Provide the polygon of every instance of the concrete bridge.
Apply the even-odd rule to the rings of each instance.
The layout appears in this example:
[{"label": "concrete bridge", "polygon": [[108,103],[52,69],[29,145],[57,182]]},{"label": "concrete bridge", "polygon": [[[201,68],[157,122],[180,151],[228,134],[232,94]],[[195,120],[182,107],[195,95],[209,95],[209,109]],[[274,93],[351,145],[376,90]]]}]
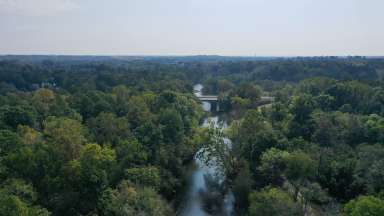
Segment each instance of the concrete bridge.
[{"label": "concrete bridge", "polygon": [[218,96],[214,95],[196,95],[196,96],[199,100],[203,102],[207,102],[209,103],[211,107],[211,111],[216,110],[216,112],[219,112],[220,108],[219,109]]},{"label": "concrete bridge", "polygon": [[[201,95],[196,97],[198,98],[198,99],[202,101],[208,101],[206,102],[214,101],[218,101],[218,96],[214,95]],[[261,96],[260,99],[261,102],[272,102],[274,101],[274,97],[265,96]]]},{"label": "concrete bridge", "polygon": [[275,98],[274,97],[266,96],[261,96],[260,99],[261,102],[270,102],[270,103],[274,101]]},{"label": "concrete bridge", "polygon": [[204,101],[210,102],[211,101],[218,101],[218,96],[212,95],[200,95],[202,96],[197,96],[199,100]]},{"label": "concrete bridge", "polygon": [[[208,102],[212,105],[211,106],[215,107],[214,110],[218,111],[216,112],[220,111],[218,100],[218,96],[214,95],[196,95],[196,96],[200,101],[204,102]],[[261,96],[258,102],[260,103],[259,106],[260,107],[270,104],[274,101],[275,98],[274,97],[266,96]]]}]

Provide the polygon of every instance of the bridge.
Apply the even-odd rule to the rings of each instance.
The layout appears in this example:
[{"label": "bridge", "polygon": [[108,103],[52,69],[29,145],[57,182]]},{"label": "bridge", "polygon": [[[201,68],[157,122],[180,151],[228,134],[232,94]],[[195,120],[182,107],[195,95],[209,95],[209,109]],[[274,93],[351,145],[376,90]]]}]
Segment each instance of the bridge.
[{"label": "bridge", "polygon": [[198,99],[202,101],[218,101],[218,96],[212,95],[200,95],[202,96],[197,96]]},{"label": "bridge", "polygon": [[[202,101],[209,101],[207,102],[214,101],[218,101],[218,96],[214,95],[198,95],[197,98]],[[260,102],[272,102],[274,101],[274,97],[265,96],[261,96],[260,98]]]},{"label": "bridge", "polygon": [[[215,107],[214,109],[218,112],[220,111],[218,99],[218,96],[214,95],[196,95],[197,98],[201,101],[205,102],[209,102],[211,105],[211,106]],[[259,100],[257,102],[259,108],[269,105],[273,102],[274,102],[275,97],[265,96],[261,96]]]},{"label": "bridge", "polygon": [[274,97],[266,96],[261,96],[260,98],[260,102],[270,102],[270,103],[274,101],[275,98]]}]

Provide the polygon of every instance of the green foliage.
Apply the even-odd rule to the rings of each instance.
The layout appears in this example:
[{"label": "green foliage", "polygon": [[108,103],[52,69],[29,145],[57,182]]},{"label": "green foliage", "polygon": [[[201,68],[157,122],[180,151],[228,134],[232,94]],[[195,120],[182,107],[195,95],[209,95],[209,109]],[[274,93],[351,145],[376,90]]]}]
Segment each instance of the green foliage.
[{"label": "green foliage", "polygon": [[94,191],[98,192],[99,191],[108,185],[108,177],[111,171],[114,167],[116,162],[116,158],[115,151],[107,147],[102,147],[96,144],[87,144],[82,149],[78,160],[71,161],[71,166],[73,170],[74,174],[78,174],[81,182],[80,183],[87,187],[87,190]]},{"label": "green foliage", "polygon": [[49,117],[44,122],[44,134],[47,138],[48,142],[52,143],[52,144],[57,146],[58,150],[62,153],[64,158],[67,160],[75,159],[79,156],[82,145],[86,142],[85,133],[85,129],[83,125],[79,122],[73,119],[66,118],[62,117],[61,118],[55,117]]},{"label": "green foliage", "polygon": [[209,122],[209,127],[206,136],[207,136],[202,148],[202,151],[199,152],[198,157],[207,164],[214,163],[217,168],[217,172],[219,175],[230,176],[232,177],[236,175],[237,169],[236,152],[231,149],[229,144],[225,143],[224,132],[222,128],[214,126],[214,122]]},{"label": "green foliage", "polygon": [[239,214],[245,213],[247,211],[249,204],[249,200],[248,198],[250,193],[251,193],[254,182],[252,175],[250,171],[249,166],[245,161],[241,161],[242,165],[240,169],[237,174],[236,178],[233,180],[232,187],[232,191],[234,194],[236,202],[236,206],[239,210]]},{"label": "green foliage", "polygon": [[85,92],[78,92],[71,97],[71,102],[72,106],[77,110],[75,111],[79,112],[84,119],[88,119],[88,118],[97,116],[99,113],[104,112],[112,112],[113,108],[112,106],[113,100],[112,96],[106,93],[98,91],[89,91]]},{"label": "green foliage", "polygon": [[161,111],[159,118],[159,122],[161,126],[164,142],[169,143],[180,143],[183,137],[184,131],[184,127],[181,115],[175,110],[173,109],[168,109]]},{"label": "green foliage", "polygon": [[131,134],[128,120],[123,117],[116,117],[116,115],[112,113],[107,113],[101,112],[97,117],[89,119],[87,124],[89,129],[90,134],[97,143],[106,144],[114,144],[118,143],[120,139],[125,139],[129,138]]},{"label": "green foliage", "polygon": [[384,215],[384,200],[371,196],[361,196],[356,199],[350,201],[345,205],[344,210],[345,215],[352,216],[362,216],[366,215],[375,216],[379,216]]},{"label": "green foliage", "polygon": [[355,174],[356,182],[360,185],[364,185],[367,191],[373,194],[377,194],[384,191],[384,172],[383,168],[384,162],[384,146],[377,144],[375,145],[360,145],[357,150],[358,158],[355,169]]},{"label": "green foliage", "polygon": [[[180,72],[173,72],[158,66],[147,71],[140,64],[133,67],[125,65],[117,70],[113,65],[86,65],[57,70],[60,66],[51,63],[42,67],[33,64],[28,68],[19,67],[22,72],[32,69],[37,77],[34,81],[21,75],[14,79],[3,74],[3,62],[0,62],[0,77],[7,77],[2,89],[12,91],[0,95],[0,179],[19,178],[31,182],[40,198],[32,202],[43,205],[55,215],[85,215],[96,214],[101,209],[99,199],[103,192],[111,188],[124,179],[136,183],[141,196],[136,196],[130,204],[131,208],[139,214],[156,215],[159,202],[166,216],[171,210],[155,191],[172,201],[183,188],[187,165],[200,145],[193,142],[200,136],[195,137],[199,121],[202,116],[202,110],[190,91],[190,87],[184,76],[180,76]],[[35,203],[30,204],[18,197],[8,198],[24,212]],[[12,69],[21,65],[15,64],[4,64]],[[9,83],[18,82],[15,88]]]},{"label": "green foliage", "polygon": [[51,215],[47,210],[35,204],[37,200],[37,195],[31,185],[27,184],[22,180],[18,179],[12,179],[5,182],[1,185],[0,192],[0,215],[9,216],[19,215],[22,216],[47,216]]},{"label": "green foliage", "polygon": [[23,105],[25,106],[10,106],[6,105],[1,107],[0,108],[0,121],[1,121],[3,125],[0,124],[1,127],[4,128],[16,129],[18,125],[24,125],[33,126],[35,123],[37,118],[37,114],[35,109],[34,108],[34,107]]},{"label": "green foliage", "polygon": [[110,216],[123,216],[138,215],[159,216],[163,216],[174,215],[173,210],[172,212],[171,207],[166,204],[155,191],[149,188],[135,187],[131,185],[123,180],[115,190],[110,189],[106,189],[99,200],[99,211],[101,215]]},{"label": "green foliage", "polygon": [[330,86],[336,83],[336,80],[326,77],[313,77],[315,78],[311,78],[303,80],[300,82],[298,87],[300,92],[306,93],[309,94],[316,96],[321,96],[324,91],[328,90],[329,86]]},{"label": "green foliage", "polygon": [[80,212],[88,212],[92,210],[96,207],[97,201],[103,190],[105,190],[109,185],[111,177],[112,171],[115,167],[116,161],[115,151],[109,148],[105,147],[104,148],[96,144],[87,144],[82,149],[78,160],[74,160],[69,163],[69,166],[67,171],[69,176],[69,181],[73,186],[75,190],[79,192],[78,203]]},{"label": "green foliage", "polygon": [[30,127],[22,125],[19,125],[17,129],[18,135],[20,136],[21,140],[22,143],[28,145],[37,144],[35,143],[40,142],[43,140],[42,135],[40,132]]},{"label": "green foliage", "polygon": [[284,215],[288,216],[301,215],[305,215],[301,211],[300,206],[296,204],[288,194],[280,189],[276,188],[265,188],[260,191],[252,192],[249,197],[250,202],[249,211],[249,216],[267,216]]},{"label": "green foliage", "polygon": [[286,151],[275,149],[277,148],[271,148],[263,153],[260,160],[260,165],[258,168],[260,172],[266,180],[268,183],[276,185],[281,185],[283,180],[283,175],[287,167],[287,161],[290,156],[290,153]]},{"label": "green foliage", "polygon": [[33,104],[39,112],[40,113],[45,116],[47,116],[50,112],[54,104],[55,100],[55,95],[53,91],[49,89],[42,88],[37,90],[33,93],[32,100],[32,102]]},{"label": "green foliage", "polygon": [[246,114],[242,120],[239,125],[233,125],[231,138],[236,144],[233,148],[239,148],[239,151],[242,152],[244,157],[245,157],[253,163],[259,160],[259,158],[263,151],[273,147],[283,147],[284,143],[280,142],[280,138],[278,132],[273,129],[272,125],[268,122],[266,120],[258,110],[249,110]]},{"label": "green foliage", "polygon": [[119,141],[115,148],[117,156],[117,160],[119,161],[121,168],[130,167],[134,165],[142,165],[146,163],[149,157],[149,155],[147,151],[143,145],[139,142],[136,140],[122,140],[120,141]]},{"label": "green foliage", "polygon": [[233,88],[233,84],[227,80],[223,79],[215,80],[217,79],[209,79],[204,82],[204,89],[203,87],[204,94],[216,94],[225,93],[229,91]]},{"label": "green foliage", "polygon": [[141,167],[139,168],[131,168],[126,170],[125,173],[125,178],[131,182],[135,183],[136,185],[140,185],[144,186],[151,187],[156,190],[159,188],[161,182],[160,173],[157,167]]},{"label": "green foliage", "polygon": [[293,118],[289,125],[290,135],[291,136],[300,136],[306,139],[309,139],[313,130],[311,115],[315,107],[314,101],[310,95],[302,94],[303,95],[296,96],[292,99],[291,108],[291,113],[293,114]]},{"label": "green foliage", "polygon": [[319,164],[317,178],[322,187],[328,189],[330,195],[342,201],[348,200],[355,197],[359,194],[363,193],[364,191],[360,184],[356,184],[355,178],[356,156],[352,148],[348,146],[344,145],[340,145],[331,149],[321,149],[319,153]]},{"label": "green foliage", "polygon": [[286,159],[286,166],[285,174],[289,180],[293,181],[293,182],[297,181],[299,182],[308,179],[312,178],[315,174],[315,160],[311,159],[309,155],[305,153],[300,151],[295,151],[297,152],[292,152]]},{"label": "green foliage", "polygon": [[246,83],[248,84],[243,84],[236,88],[232,94],[235,95],[239,96],[237,97],[248,99],[253,102],[257,101],[261,97],[261,93],[262,91],[260,87],[255,85],[250,84]]},{"label": "green foliage", "polygon": [[366,118],[363,126],[366,132],[366,136],[369,142],[373,143],[376,142],[380,143],[384,143],[384,117],[376,114],[371,114]]},{"label": "green foliage", "polygon": [[133,129],[139,127],[141,123],[151,119],[152,115],[150,111],[150,107],[142,96],[133,96],[129,99],[128,104],[128,109],[127,116],[132,125]]},{"label": "green foliage", "polygon": [[17,134],[9,130],[0,130],[0,155],[4,155],[18,148],[20,144],[21,141]]},{"label": "green foliage", "polygon": [[[23,61],[0,61],[0,215],[62,215],[173,215],[181,200],[180,195],[186,185],[187,167],[197,150],[205,145],[213,148],[210,156],[218,157],[226,171],[226,186],[232,190],[236,198],[236,213],[255,215],[297,215],[317,213],[326,215],[328,209],[346,202],[345,212],[368,212],[383,204],[378,200],[383,191],[384,93],[382,75],[384,65],[383,60],[353,57],[342,59],[336,57],[259,60],[252,58],[230,58],[206,57],[124,59],[100,57],[23,57]],[[197,99],[192,95],[192,85],[198,82],[204,83],[204,93],[219,94],[221,111],[229,112],[230,131],[197,129],[204,114]],[[261,95],[275,96],[275,102],[259,109]],[[225,145],[222,139],[228,133],[232,141],[232,149]],[[211,200],[222,196],[213,195],[206,200],[219,204],[221,200]],[[278,187],[259,190],[267,185]],[[368,196],[349,201],[363,194]]]}]

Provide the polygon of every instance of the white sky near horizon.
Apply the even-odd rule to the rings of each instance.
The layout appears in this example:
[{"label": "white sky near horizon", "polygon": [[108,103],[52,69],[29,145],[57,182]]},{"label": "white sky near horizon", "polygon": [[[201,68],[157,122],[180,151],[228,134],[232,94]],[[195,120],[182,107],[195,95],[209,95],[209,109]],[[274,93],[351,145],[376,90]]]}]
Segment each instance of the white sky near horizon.
[{"label": "white sky near horizon", "polygon": [[41,54],[96,55],[210,55],[287,56],[357,55],[384,56],[384,0],[0,0],[0,54]]}]

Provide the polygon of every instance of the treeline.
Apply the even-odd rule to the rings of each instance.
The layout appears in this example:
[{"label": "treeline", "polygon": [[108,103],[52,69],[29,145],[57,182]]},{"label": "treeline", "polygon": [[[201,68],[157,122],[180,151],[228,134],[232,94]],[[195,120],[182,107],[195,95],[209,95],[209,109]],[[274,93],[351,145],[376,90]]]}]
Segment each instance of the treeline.
[{"label": "treeline", "polygon": [[357,80],[378,85],[381,80],[381,85],[383,84],[384,74],[384,60],[380,59],[350,58],[343,59],[341,58],[290,58],[286,59],[277,59],[265,61],[246,61],[224,62],[187,64],[186,68],[199,74],[200,77],[204,77],[204,84],[206,93],[221,93],[223,88],[227,88],[227,84],[222,81],[228,81],[233,84],[238,85],[244,83],[252,82],[259,85],[264,89],[270,91],[281,87],[282,84],[286,83],[290,84],[299,82],[302,80],[317,77],[326,77],[338,80]]},{"label": "treeline", "polygon": [[0,63],[1,94],[0,99],[0,215],[26,215],[30,216],[61,215],[173,215],[182,198],[188,166],[200,144],[198,126],[203,114],[200,105],[192,95],[192,89],[184,74],[174,71],[171,67],[147,65],[110,65],[103,63],[82,63],[78,65],[63,65],[47,62],[30,64],[6,61]]},{"label": "treeline", "polygon": [[138,91],[150,90],[158,92],[165,89],[190,93],[192,88],[192,83],[182,71],[182,69],[170,65],[166,65],[150,62],[143,62],[139,61],[131,62],[112,61],[92,62],[83,61],[77,62],[71,62],[61,61],[57,62],[49,60],[28,63],[17,61],[0,61],[0,93],[4,93],[17,90],[28,91],[35,90],[41,87],[58,87],[72,93],[73,92],[84,90],[109,90],[113,87],[119,85],[126,85]]}]

